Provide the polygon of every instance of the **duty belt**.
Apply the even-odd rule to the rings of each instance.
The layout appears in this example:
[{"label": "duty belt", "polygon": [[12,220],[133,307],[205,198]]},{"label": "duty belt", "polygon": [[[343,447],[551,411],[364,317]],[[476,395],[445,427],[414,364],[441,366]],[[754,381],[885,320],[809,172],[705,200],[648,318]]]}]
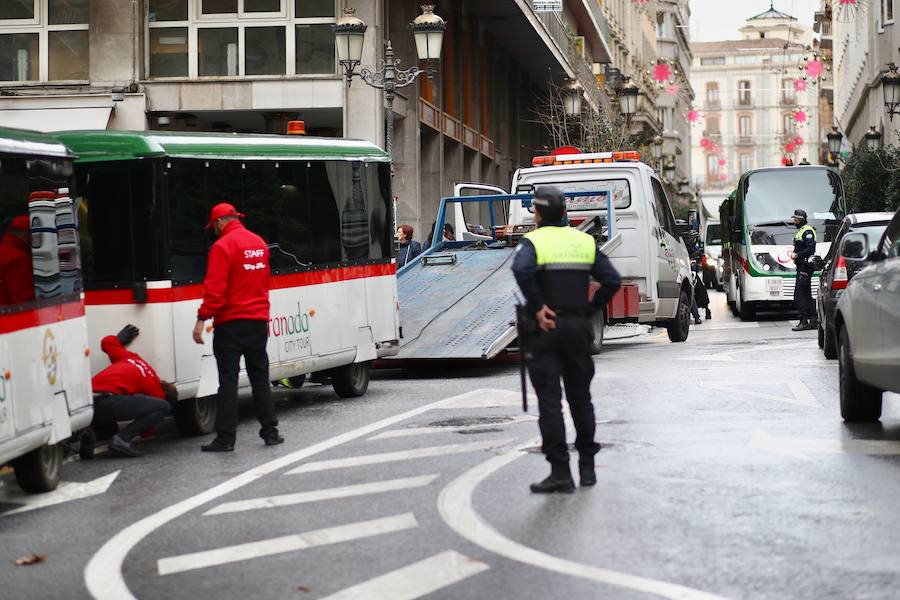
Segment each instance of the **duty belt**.
[{"label": "duty belt", "polygon": [[579,317],[590,318],[592,315],[592,310],[588,308],[589,309],[562,309],[550,308],[555,312],[557,316],[568,317]]}]

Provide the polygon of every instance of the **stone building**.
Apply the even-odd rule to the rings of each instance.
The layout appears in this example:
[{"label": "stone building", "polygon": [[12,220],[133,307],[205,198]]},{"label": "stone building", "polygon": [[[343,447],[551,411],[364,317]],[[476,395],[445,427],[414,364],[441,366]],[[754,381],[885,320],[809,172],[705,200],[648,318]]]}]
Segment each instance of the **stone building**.
[{"label": "stone building", "polygon": [[808,75],[804,68],[813,57],[811,29],[803,26],[795,18],[773,8],[750,18],[740,30],[742,39],[716,42],[697,42],[693,44],[694,60],[690,78],[698,97],[696,105],[701,114],[692,141],[693,181],[707,193],[727,194],[743,172],[755,168],[781,165],[784,158],[800,161],[818,162],[818,132],[820,128],[818,102],[819,79]]}]

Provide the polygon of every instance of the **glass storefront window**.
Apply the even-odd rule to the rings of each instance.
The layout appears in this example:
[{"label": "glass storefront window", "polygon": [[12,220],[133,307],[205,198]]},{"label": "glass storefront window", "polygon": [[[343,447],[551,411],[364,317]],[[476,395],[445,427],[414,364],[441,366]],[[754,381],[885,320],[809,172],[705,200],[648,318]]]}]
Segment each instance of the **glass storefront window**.
[{"label": "glass storefront window", "polygon": [[198,75],[203,76],[235,76],[239,75],[238,32],[237,28],[203,28],[198,30]]},{"label": "glass storefront window", "polygon": [[188,18],[188,0],[149,0],[148,15],[148,21],[152,23],[166,21],[186,21]]},{"label": "glass storefront window", "polygon": [[335,17],[335,4],[334,0],[295,0],[295,18],[326,17]]},{"label": "glass storefront window", "polygon": [[35,0],[2,0],[0,3],[0,20],[11,19],[28,19],[30,20],[35,18]]},{"label": "glass storefront window", "polygon": [[50,25],[71,24],[87,24],[89,21],[89,0],[48,0],[48,22]]},{"label": "glass storefront window", "polygon": [[330,74],[335,72],[335,38],[330,24],[313,24],[309,25],[296,25],[296,74]]},{"label": "glass storefront window", "polygon": [[286,52],[285,27],[246,27],[245,32],[245,75],[275,75],[284,74],[286,69]]},{"label": "glass storefront window", "polygon": [[238,12],[238,0],[201,0],[202,4],[201,12],[205,15],[216,14],[232,14]]},{"label": "glass storefront window", "polygon": [[248,13],[259,12],[281,12],[281,0],[244,0],[244,5],[243,10]]},{"label": "glass storefront window", "polygon": [[37,81],[39,77],[40,58],[39,53],[39,33],[34,33],[0,34],[0,81]]},{"label": "glass storefront window", "polygon": [[70,31],[52,31],[48,32],[49,80],[89,80],[89,30],[72,30]]},{"label": "glass storefront window", "polygon": [[188,28],[151,28],[149,33],[150,55],[150,76],[155,77],[186,77],[188,73]]}]

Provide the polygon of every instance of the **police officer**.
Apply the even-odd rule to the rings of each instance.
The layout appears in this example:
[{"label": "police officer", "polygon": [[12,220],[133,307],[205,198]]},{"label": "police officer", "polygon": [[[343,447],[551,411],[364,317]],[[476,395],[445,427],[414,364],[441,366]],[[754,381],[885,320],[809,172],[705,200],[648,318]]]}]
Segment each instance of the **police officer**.
[{"label": "police officer", "polygon": [[240,220],[243,216],[229,203],[220,203],[212,208],[207,229],[214,230],[218,238],[210,250],[202,303],[198,311],[192,339],[202,345],[205,320],[214,319],[213,351],[217,362],[219,383],[216,422],[217,436],[211,443],[201,447],[203,452],[226,452],[234,449],[238,416],[237,405],[239,362],[243,354],[252,389],[254,409],[261,426],[259,434],[267,446],[280,444],[284,441],[277,429],[278,422],[271,393],[268,356],[266,350],[270,306],[269,299],[269,285],[270,271],[268,246],[262,238],[245,228]]},{"label": "police officer", "polygon": [[[594,457],[601,447],[594,441],[595,419],[590,393],[590,384],[594,374],[594,365],[590,350],[592,338],[591,316],[592,310],[601,310],[620,287],[620,277],[607,258],[598,250],[593,237],[568,226],[565,217],[565,198],[560,190],[551,186],[541,186],[536,190],[533,201],[538,229],[527,234],[517,248],[512,270],[526,299],[528,310],[535,318],[538,331],[531,344],[530,378],[539,400],[539,426],[543,441],[542,450],[551,466],[551,474],[544,481],[530,485],[533,493],[572,493],[575,487],[570,470],[561,402],[560,377],[564,380],[567,398],[576,428],[575,446],[579,453],[580,482],[583,487],[596,484]],[[589,281],[591,275],[602,285],[593,300],[589,300]]]},{"label": "police officer", "polygon": [[794,295],[794,299],[799,315],[800,322],[791,330],[796,331],[812,330],[816,328],[816,309],[812,296],[811,283],[812,275],[814,270],[808,261],[816,251],[816,231],[807,221],[807,212],[802,209],[795,209],[793,216],[793,221],[798,230],[794,238],[794,248],[791,254],[796,266],[797,276]]}]

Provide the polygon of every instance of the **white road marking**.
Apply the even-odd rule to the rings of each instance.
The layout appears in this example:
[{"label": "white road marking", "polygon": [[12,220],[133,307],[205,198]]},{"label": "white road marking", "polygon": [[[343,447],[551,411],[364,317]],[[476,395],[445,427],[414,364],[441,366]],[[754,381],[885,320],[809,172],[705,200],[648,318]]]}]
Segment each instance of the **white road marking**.
[{"label": "white road marking", "polygon": [[290,475],[336,469],[404,461],[409,460],[486,450],[501,447],[512,442],[515,438],[506,438],[485,441],[420,448],[409,450],[373,454],[306,463],[285,473]]},{"label": "white road marking", "polygon": [[521,393],[516,391],[493,389],[478,389],[444,400],[438,408],[477,408],[500,407],[521,405]]},{"label": "white road marking", "polygon": [[692,324],[690,329],[691,333],[701,333],[704,331],[713,331],[730,330],[754,328],[759,328],[760,324],[757,322],[742,322],[704,321],[701,325]]},{"label": "white road marking", "polygon": [[454,551],[447,551],[343,590],[327,597],[325,600],[414,600],[489,569],[487,564],[469,558]]},{"label": "white road marking", "polygon": [[444,408],[453,402],[451,398],[428,404],[366,425],[280,457],[244,472],[218,485],[154,513],[130,525],[108,540],[91,558],[85,567],[84,578],[88,593],[96,600],[137,600],[126,584],[122,572],[122,565],[127,554],[142,540],[154,531],[186,513],[270,474],[320,453],[387,428],[435,409]]},{"label": "white road marking", "polygon": [[310,548],[338,543],[415,528],[418,524],[412,512],[390,517],[338,526],[297,534],[188,554],[160,559],[158,563],[158,571],[160,575],[166,575],[253,559]]},{"label": "white road marking", "polygon": [[785,381],[791,395],[779,395],[758,391],[752,389],[753,384],[724,382],[700,382],[700,387],[712,390],[726,392],[730,394],[749,396],[761,398],[798,406],[817,408],[823,408],[822,404],[818,401],[806,385],[799,381]]},{"label": "white road marking", "polygon": [[493,429],[528,421],[537,421],[537,416],[524,415],[505,421],[501,421],[494,423],[489,423],[470,425],[462,425],[455,427],[442,427],[438,426],[430,427],[415,427],[385,431],[368,439],[368,441],[372,441],[422,435],[429,435],[446,433],[451,432],[461,432],[487,430]]},{"label": "white road marking", "polygon": [[809,461],[813,461],[812,454],[840,454],[844,453],[874,455],[900,455],[900,442],[889,440],[846,439],[838,437],[830,438],[789,438],[772,436],[761,430],[754,430],[749,443],[749,447],[780,455]]},{"label": "white road marking", "polygon": [[[582,564],[556,557],[518,543],[503,536],[482,519],[473,507],[472,496],[479,483],[499,469],[511,463],[524,454],[517,449],[490,459],[461,475],[442,490],[438,500],[438,508],[444,521],[462,537],[483,548],[512,560],[537,567],[610,585],[652,594],[673,600],[724,600],[719,596],[674,584]],[[541,443],[539,438],[522,445],[528,447]]]},{"label": "white road marking", "polygon": [[224,503],[204,513],[205,516],[238,512],[260,509],[281,507],[327,500],[352,497],[425,487],[434,481],[439,475],[433,474],[418,477],[406,478],[333,488],[315,490],[311,491],[237,501]]},{"label": "white road marking", "polygon": [[108,490],[120,472],[116,471],[86,483],[64,482],[60,483],[56,490],[42,494],[32,495],[27,495],[19,490],[13,488],[6,490],[4,494],[0,495],[0,503],[6,503],[23,504],[20,507],[1,513],[0,517],[21,513],[102,494]]}]

